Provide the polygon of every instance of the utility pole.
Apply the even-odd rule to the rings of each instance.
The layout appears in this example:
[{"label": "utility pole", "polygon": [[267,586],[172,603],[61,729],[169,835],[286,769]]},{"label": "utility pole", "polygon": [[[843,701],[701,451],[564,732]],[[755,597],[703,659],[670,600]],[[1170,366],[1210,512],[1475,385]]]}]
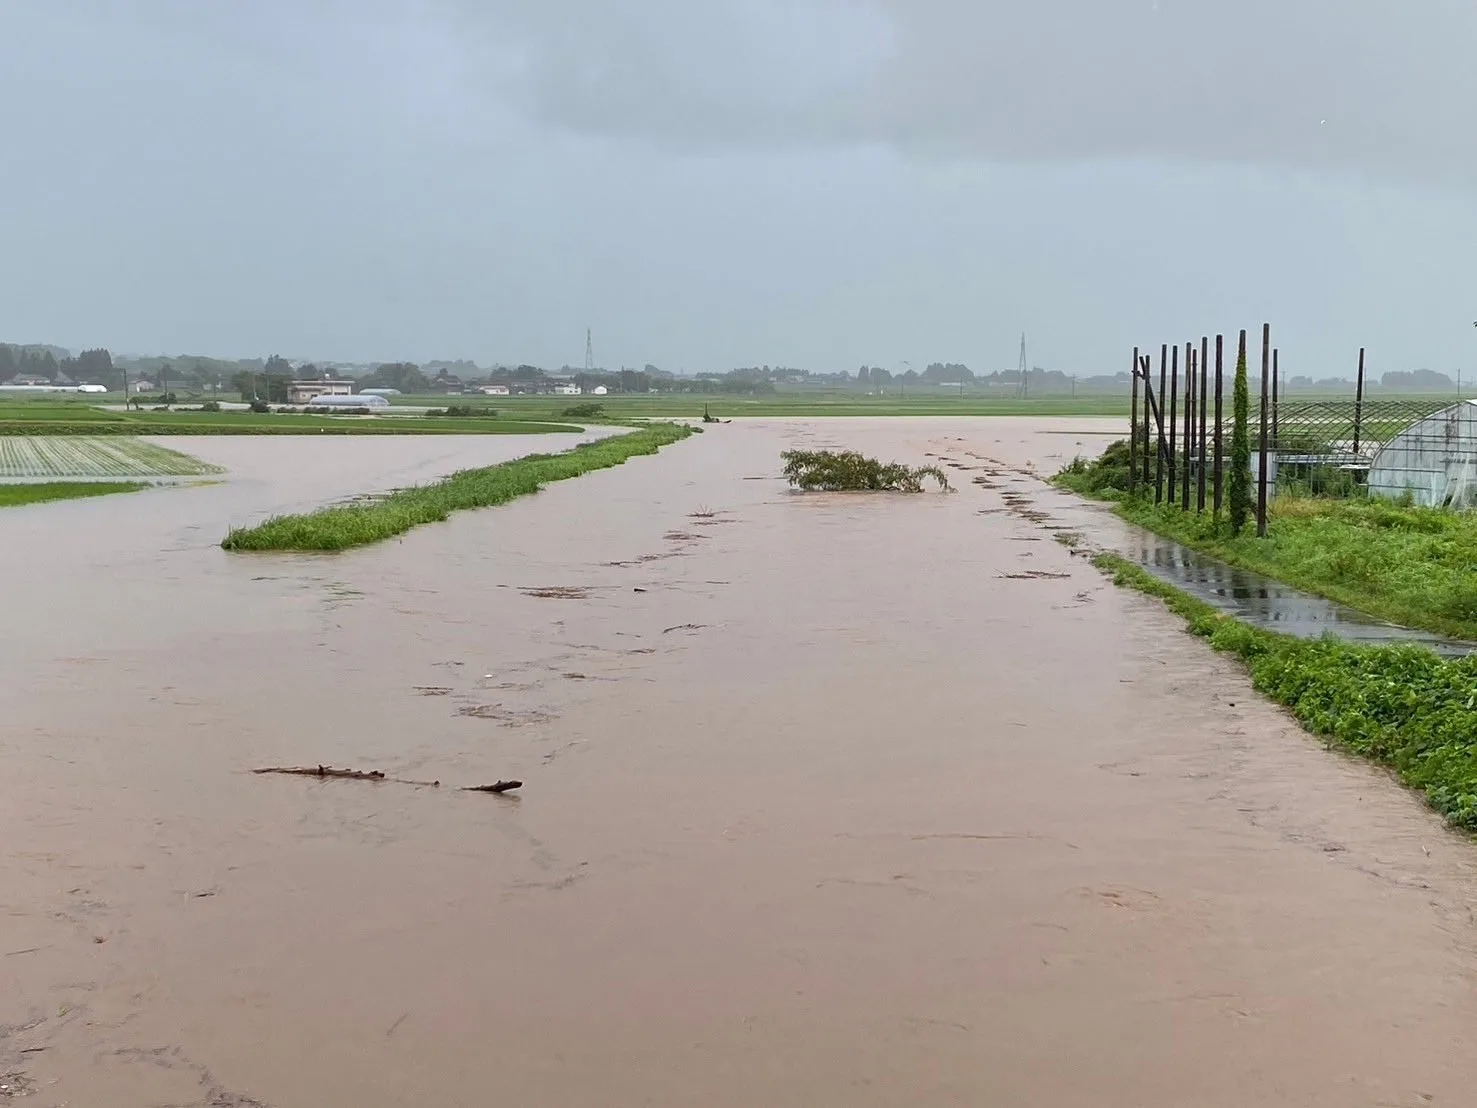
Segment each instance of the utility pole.
[{"label": "utility pole", "polygon": [[1018,399],[1028,399],[1028,371],[1026,336],[1024,331],[1021,336],[1018,370],[1019,370]]},{"label": "utility pole", "polygon": [[591,329],[587,327],[587,340],[585,358],[585,370],[586,374],[592,373],[594,366],[592,339]]}]

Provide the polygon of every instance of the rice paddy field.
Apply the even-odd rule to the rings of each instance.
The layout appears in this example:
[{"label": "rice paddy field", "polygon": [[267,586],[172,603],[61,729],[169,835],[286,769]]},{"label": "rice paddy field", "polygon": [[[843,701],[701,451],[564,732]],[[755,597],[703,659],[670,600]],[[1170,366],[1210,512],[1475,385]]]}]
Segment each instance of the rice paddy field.
[{"label": "rice paddy field", "polygon": [[129,436],[98,438],[79,436],[0,436],[0,479],[178,477],[207,475],[222,472],[219,467],[147,441]]}]

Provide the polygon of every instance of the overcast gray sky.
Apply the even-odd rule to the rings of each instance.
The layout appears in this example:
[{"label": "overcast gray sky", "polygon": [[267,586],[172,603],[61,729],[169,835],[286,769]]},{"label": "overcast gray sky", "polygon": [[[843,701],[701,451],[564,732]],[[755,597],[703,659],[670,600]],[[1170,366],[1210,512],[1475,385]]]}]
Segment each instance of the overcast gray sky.
[{"label": "overcast gray sky", "polygon": [[1020,331],[1029,332],[1033,362],[1079,374],[1124,369],[1130,346],[1272,321],[1289,373],[1346,373],[1362,343],[1376,369],[1477,367],[1477,140],[1477,5],[1463,0],[216,0],[2,0],[0,21],[0,338],[129,351],[369,359],[582,362],[588,324],[600,363],[699,369],[766,363],[821,369],[963,360],[979,371],[1014,367]]}]

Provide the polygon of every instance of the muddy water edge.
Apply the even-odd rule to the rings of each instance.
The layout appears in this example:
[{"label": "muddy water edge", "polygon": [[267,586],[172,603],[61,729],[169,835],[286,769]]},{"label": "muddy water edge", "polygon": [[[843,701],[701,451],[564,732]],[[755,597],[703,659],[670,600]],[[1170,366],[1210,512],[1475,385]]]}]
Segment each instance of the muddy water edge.
[{"label": "muddy water edge", "polygon": [[[1002,497],[1052,499],[1028,473],[1104,443],[1115,424],[978,419],[731,423],[647,457],[375,547],[331,557],[228,556],[213,545],[233,522],[457,468],[414,452],[471,448],[420,439],[375,471],[359,439],[293,444],[238,439],[184,448],[233,471],[226,484],[0,515],[7,616],[0,683],[0,1075],[37,1105],[333,1107],[407,1105],[1378,1105],[1465,1104],[1473,1083],[1475,850],[1380,772],[1324,751],[1153,602],[1118,591]],[[779,451],[833,445],[951,467],[956,496],[797,495],[777,479]],[[256,766],[319,763],[371,768],[442,787],[251,776]],[[455,792],[509,776],[526,781],[522,797]]]}]

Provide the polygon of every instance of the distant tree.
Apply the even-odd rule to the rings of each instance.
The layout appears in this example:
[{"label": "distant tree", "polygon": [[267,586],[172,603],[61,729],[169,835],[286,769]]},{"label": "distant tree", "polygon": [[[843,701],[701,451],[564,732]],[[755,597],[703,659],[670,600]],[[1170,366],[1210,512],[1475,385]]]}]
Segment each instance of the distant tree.
[{"label": "distant tree", "polygon": [[418,366],[412,363],[402,362],[381,364],[370,374],[361,380],[359,388],[393,388],[405,393],[415,393],[426,392],[430,387],[430,382]]},{"label": "distant tree", "polygon": [[105,347],[81,351],[77,358],[77,373],[81,379],[111,385],[112,380],[116,379],[118,375],[113,364],[110,352]]},{"label": "distant tree", "polygon": [[286,376],[290,379],[294,372],[290,363],[284,358],[274,353],[267,360],[263,369],[264,373]]},{"label": "distant tree", "polygon": [[257,374],[252,372],[243,370],[232,375],[230,379],[230,388],[238,393],[242,400],[249,403],[258,396],[256,384]]},{"label": "distant tree", "polygon": [[5,381],[19,372],[19,364],[14,349],[7,344],[0,344],[0,381]]},{"label": "distant tree", "polygon": [[289,403],[292,375],[274,372],[261,374],[259,395],[264,397],[269,403],[285,404]]},{"label": "distant tree", "polygon": [[871,371],[868,366],[863,365],[858,370],[857,379],[858,385],[866,386],[871,383]]},{"label": "distant tree", "polygon": [[938,384],[966,382],[974,380],[974,375],[966,365],[951,363],[932,363],[925,370],[921,376],[923,380]]},{"label": "distant tree", "polygon": [[1234,533],[1239,534],[1245,526],[1251,507],[1250,478],[1251,452],[1249,430],[1249,392],[1246,347],[1246,331],[1241,331],[1234,381],[1233,406],[1233,423],[1229,483],[1229,505],[1231,525]]}]

